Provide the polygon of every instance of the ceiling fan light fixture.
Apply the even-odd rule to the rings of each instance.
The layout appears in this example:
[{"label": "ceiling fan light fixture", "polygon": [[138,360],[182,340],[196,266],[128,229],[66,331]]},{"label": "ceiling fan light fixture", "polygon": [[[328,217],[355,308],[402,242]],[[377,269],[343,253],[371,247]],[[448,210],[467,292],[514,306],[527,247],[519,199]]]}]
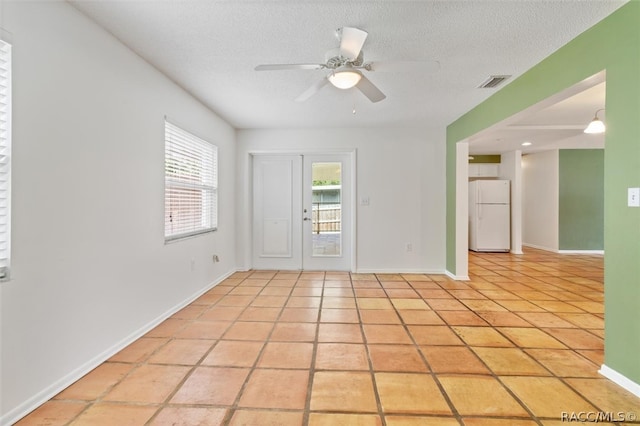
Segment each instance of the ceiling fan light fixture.
[{"label": "ceiling fan light fixture", "polygon": [[595,116],[588,126],[584,129],[584,133],[589,134],[601,134],[605,132],[606,128],[604,122],[598,117],[598,113],[605,109],[601,109],[595,112]]},{"label": "ceiling fan light fixture", "polygon": [[350,89],[358,84],[362,76],[360,72],[347,67],[348,68],[339,69],[329,75],[328,79],[334,86],[340,89]]}]

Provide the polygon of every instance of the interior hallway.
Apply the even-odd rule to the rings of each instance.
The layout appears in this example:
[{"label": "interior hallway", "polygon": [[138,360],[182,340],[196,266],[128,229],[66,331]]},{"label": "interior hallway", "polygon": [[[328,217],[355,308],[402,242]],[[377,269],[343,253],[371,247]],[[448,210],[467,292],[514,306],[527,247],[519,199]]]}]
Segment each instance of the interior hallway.
[{"label": "interior hallway", "polygon": [[403,274],[357,274],[326,272],[280,272],[256,271],[236,273],[23,419],[18,425],[221,425],[350,425],[554,425],[573,412],[640,413],[640,400],[596,373],[603,361],[603,260],[601,256],[559,255],[527,248],[523,257],[506,254],[470,254],[470,282],[455,282],[442,275]]}]

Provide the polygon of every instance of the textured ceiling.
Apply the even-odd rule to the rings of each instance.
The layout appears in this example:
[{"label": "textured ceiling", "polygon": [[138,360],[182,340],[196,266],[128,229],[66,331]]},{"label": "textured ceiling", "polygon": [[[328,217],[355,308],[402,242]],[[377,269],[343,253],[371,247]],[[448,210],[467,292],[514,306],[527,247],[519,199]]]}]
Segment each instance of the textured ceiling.
[{"label": "textured ceiling", "polygon": [[[143,0],[139,1],[71,1],[73,5],[98,23],[237,128],[292,128],[396,126],[443,127],[494,93],[498,89],[476,89],[478,85],[492,74],[519,75],[622,5],[622,0],[486,1],[342,1],[256,0],[194,1]],[[328,71],[254,71],[255,65],[275,63],[323,63],[326,51],[339,45],[335,30],[344,26],[355,26],[370,33],[363,48],[366,61],[439,61],[439,70],[431,72],[419,63],[400,71],[367,73],[368,78],[387,95],[387,99],[373,105],[355,89],[343,91],[328,85],[306,102],[298,103],[293,100],[312,84],[326,75]]]}]

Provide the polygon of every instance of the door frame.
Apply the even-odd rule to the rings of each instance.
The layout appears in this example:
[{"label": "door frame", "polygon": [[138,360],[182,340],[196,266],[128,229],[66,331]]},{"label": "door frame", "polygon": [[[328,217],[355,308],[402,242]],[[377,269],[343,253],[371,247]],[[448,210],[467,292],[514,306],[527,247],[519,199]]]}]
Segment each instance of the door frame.
[{"label": "door frame", "polygon": [[351,225],[350,229],[348,230],[351,243],[349,247],[343,247],[344,252],[350,256],[350,266],[349,272],[353,272],[357,271],[357,263],[356,259],[357,251],[357,186],[357,151],[354,147],[353,149],[303,150],[270,150],[248,151],[248,157],[247,179],[248,185],[248,207],[247,211],[248,215],[248,240],[249,245],[245,250],[250,253],[248,261],[248,269],[253,269],[254,267],[252,254],[255,242],[253,236],[253,165],[255,156],[264,155],[299,155],[303,156],[324,155],[343,155],[347,156],[348,165],[351,169],[351,179],[348,183],[350,192],[349,200],[351,204],[351,210],[349,214]]}]

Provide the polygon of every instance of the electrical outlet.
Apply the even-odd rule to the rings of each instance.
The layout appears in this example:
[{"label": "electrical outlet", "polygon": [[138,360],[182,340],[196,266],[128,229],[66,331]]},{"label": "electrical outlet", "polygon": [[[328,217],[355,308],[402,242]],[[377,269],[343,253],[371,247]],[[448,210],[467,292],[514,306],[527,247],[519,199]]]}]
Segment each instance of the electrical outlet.
[{"label": "electrical outlet", "polygon": [[628,207],[640,207],[640,188],[628,188]]},{"label": "electrical outlet", "polygon": [[413,249],[412,243],[407,243],[406,246],[406,250],[407,252],[411,252]]},{"label": "electrical outlet", "polygon": [[219,256],[214,254],[212,257],[212,261],[215,263],[219,262],[220,261]]}]

